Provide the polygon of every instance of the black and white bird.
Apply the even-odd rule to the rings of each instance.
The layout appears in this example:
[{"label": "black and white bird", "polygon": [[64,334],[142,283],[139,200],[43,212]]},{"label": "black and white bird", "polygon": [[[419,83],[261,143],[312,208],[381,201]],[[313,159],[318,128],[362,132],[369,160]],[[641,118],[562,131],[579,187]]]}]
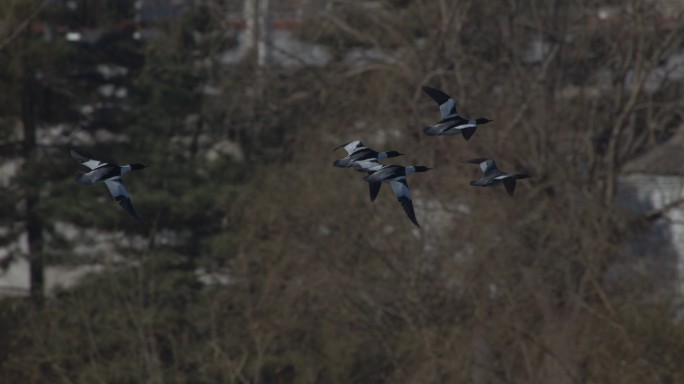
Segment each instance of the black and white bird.
[{"label": "black and white bird", "polygon": [[[377,161],[388,158],[401,156],[404,155],[396,151],[379,152],[365,146],[359,139],[336,147],[333,151],[343,147],[348,154],[345,158],[334,161],[333,165],[336,167],[347,168],[353,168],[360,172],[364,172],[369,174],[378,170],[384,166]],[[369,192],[371,203],[375,200],[379,192],[381,186],[381,182],[371,182],[369,185]]]},{"label": "black and white bird", "polygon": [[456,107],[456,101],[451,97],[440,90],[423,85],[422,90],[432,98],[436,102],[439,104],[441,119],[438,123],[424,129],[424,133],[430,136],[438,136],[442,135],[447,136],[461,133],[467,142],[475,132],[478,126],[493,121],[486,118],[468,119],[462,117],[458,115]]},{"label": "black and white bird", "polygon": [[396,151],[379,152],[367,147],[360,141],[356,140],[336,147],[333,151],[343,147],[348,154],[349,155],[344,158],[334,161],[333,165],[336,167],[347,168],[353,168],[364,173],[373,168],[377,168],[378,162],[380,160],[393,157],[401,156],[404,155]]},{"label": "black and white bird", "polygon": [[411,193],[408,186],[406,178],[410,173],[423,172],[433,169],[423,166],[415,166],[385,165],[379,169],[364,177],[364,180],[368,181],[370,186],[377,185],[378,191],[382,181],[389,182],[398,200],[401,204],[407,216],[416,226],[420,227],[416,219],[413,207]]},{"label": "black and white bird", "polygon": [[525,179],[529,177],[527,174],[505,173],[498,169],[494,160],[483,158],[478,158],[476,159],[467,160],[468,163],[479,164],[484,176],[480,179],[471,181],[469,185],[484,187],[494,186],[503,183],[507,192],[511,196],[513,196],[516,185],[517,179]]},{"label": "black and white bird", "polygon": [[121,166],[87,158],[71,149],[71,156],[92,171],[86,172],[78,171],[75,175],[76,182],[83,185],[91,185],[100,182],[104,182],[113,197],[121,207],[125,211],[135,219],[141,220],[134,209],[130,198],[126,190],[122,181],[121,176],[131,171],[143,169],[145,165],[137,163]]}]

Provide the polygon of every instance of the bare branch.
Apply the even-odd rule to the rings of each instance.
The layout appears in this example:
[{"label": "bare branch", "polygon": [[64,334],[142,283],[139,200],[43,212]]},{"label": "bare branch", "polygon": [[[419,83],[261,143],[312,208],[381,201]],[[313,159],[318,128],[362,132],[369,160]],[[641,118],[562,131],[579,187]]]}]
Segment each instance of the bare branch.
[{"label": "bare branch", "polygon": [[20,23],[20,24],[9,37],[0,43],[0,52],[15,40],[30,24],[40,13],[50,2],[50,0],[44,0],[40,5],[36,7],[26,19]]}]

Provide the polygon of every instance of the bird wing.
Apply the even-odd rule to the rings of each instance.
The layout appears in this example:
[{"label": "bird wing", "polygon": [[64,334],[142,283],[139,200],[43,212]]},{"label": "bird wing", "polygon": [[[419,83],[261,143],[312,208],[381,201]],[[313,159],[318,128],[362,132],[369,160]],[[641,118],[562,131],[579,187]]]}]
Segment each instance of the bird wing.
[{"label": "bird wing", "polygon": [[476,124],[475,126],[466,126],[460,129],[461,132],[465,140],[468,141],[472,136],[475,132],[477,128]]},{"label": "bird wing", "polygon": [[75,177],[77,183],[84,185],[90,185],[95,183],[99,181],[105,180],[111,177],[116,176],[115,172],[115,168],[103,162],[100,167],[86,173],[86,172],[77,171]]},{"label": "bird wing", "polygon": [[118,202],[122,209],[132,216],[135,220],[141,220],[137,214],[134,209],[130,198],[121,179],[122,178],[114,178],[104,181],[107,186],[114,199]]},{"label": "bird wing", "polygon": [[422,90],[427,94],[435,101],[439,104],[440,111],[442,119],[458,116],[456,109],[456,103],[454,99],[445,93],[440,90],[426,86],[422,86]]},{"label": "bird wing", "polygon": [[[358,169],[356,165],[357,161],[361,161],[365,159],[373,159],[373,154],[375,153],[375,158],[377,158],[377,154],[368,148],[362,147],[357,147],[357,149],[350,152],[345,158],[334,161],[333,166],[345,168],[354,166]],[[337,148],[341,148],[341,146]]]},{"label": "bird wing", "polygon": [[420,227],[416,219],[416,218],[412,202],[412,197],[405,178],[397,179],[390,182],[395,195],[402,206],[405,212],[408,217],[416,226]]},{"label": "bird wing", "polygon": [[498,171],[498,169],[494,160],[487,159],[481,163],[480,162],[480,167],[486,177]]},{"label": "bird wing", "polygon": [[514,177],[508,177],[503,180],[503,183],[507,192],[510,196],[513,196],[516,185],[516,178]]},{"label": "bird wing", "polygon": [[72,157],[83,165],[93,170],[104,165],[107,165],[108,163],[97,161],[99,160],[90,159],[81,155],[75,151],[71,149],[70,153]]},{"label": "bird wing", "polygon": [[369,194],[371,202],[375,202],[374,201],[379,193],[380,189],[382,185],[382,182],[369,182]]},{"label": "bird wing", "polygon": [[344,148],[346,152],[350,155],[355,152],[357,148],[364,147],[363,143],[359,140],[356,140],[345,144],[343,144],[337,147],[332,151],[334,151],[340,148]]},{"label": "bird wing", "polygon": [[378,156],[378,152],[374,150],[367,147],[359,146],[350,154],[348,156],[352,161],[377,160]]},{"label": "bird wing", "polygon": [[393,165],[380,165],[380,168],[367,169],[368,175],[363,178],[365,181],[372,182],[379,182],[390,179],[394,174],[396,172],[397,166]]},{"label": "bird wing", "polygon": [[360,160],[362,161],[358,161],[354,162],[354,166],[357,170],[365,172],[374,172],[382,168],[384,166],[383,165],[374,160]]}]

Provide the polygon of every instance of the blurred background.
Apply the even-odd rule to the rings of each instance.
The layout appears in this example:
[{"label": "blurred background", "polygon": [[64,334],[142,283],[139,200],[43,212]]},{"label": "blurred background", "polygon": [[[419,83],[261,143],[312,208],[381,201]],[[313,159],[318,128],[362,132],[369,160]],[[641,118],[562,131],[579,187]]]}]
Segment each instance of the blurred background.
[{"label": "blurred background", "polygon": [[[0,8],[0,383],[684,383],[684,130],[684,2],[677,0],[480,1],[476,0],[2,0]],[[405,153],[387,163],[435,167],[409,178],[420,230],[411,224],[388,186],[371,205],[361,173],[332,167],[332,161],[347,154],[334,147],[358,138],[373,149]],[[71,148],[102,161],[151,166],[124,179],[142,223],[136,222],[118,207],[103,185],[79,186],[72,175],[83,168],[68,155]],[[463,116],[493,118],[467,142],[461,137],[427,137],[421,130],[439,119],[438,106],[420,90],[426,84],[453,95]],[[477,189],[467,184],[482,175],[478,167],[462,161],[475,157],[493,157],[503,171],[532,174],[519,183],[513,199],[501,188]]]}]

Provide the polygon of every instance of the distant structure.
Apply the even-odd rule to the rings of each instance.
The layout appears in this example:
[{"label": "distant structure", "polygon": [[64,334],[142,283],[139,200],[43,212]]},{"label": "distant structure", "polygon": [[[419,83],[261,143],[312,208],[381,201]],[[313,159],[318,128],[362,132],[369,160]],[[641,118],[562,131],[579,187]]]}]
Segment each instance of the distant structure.
[{"label": "distant structure", "polygon": [[268,17],[272,25],[273,29],[289,29],[301,23],[306,16],[313,13],[319,13],[331,10],[337,3],[345,3],[338,0],[228,0],[225,4],[225,8],[227,12],[226,18],[229,24],[235,29],[243,29],[248,30],[252,28],[258,28],[258,24],[255,19],[261,17]]},{"label": "distant structure", "polygon": [[670,140],[628,163],[623,167],[618,186],[619,201],[629,209],[650,222],[649,230],[643,238],[636,240],[632,245],[635,254],[644,258],[642,263],[652,273],[656,274],[657,281],[669,287],[664,288],[674,289],[677,294],[684,297],[684,127],[680,127],[675,135]]},{"label": "distant structure", "polygon": [[135,13],[135,22],[140,23],[169,22],[176,21],[180,19],[182,12],[186,10],[190,5],[191,1],[187,0],[139,0],[134,3]]}]

